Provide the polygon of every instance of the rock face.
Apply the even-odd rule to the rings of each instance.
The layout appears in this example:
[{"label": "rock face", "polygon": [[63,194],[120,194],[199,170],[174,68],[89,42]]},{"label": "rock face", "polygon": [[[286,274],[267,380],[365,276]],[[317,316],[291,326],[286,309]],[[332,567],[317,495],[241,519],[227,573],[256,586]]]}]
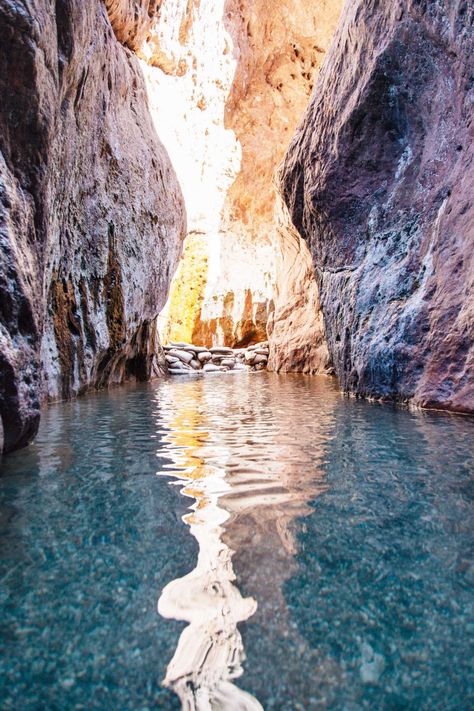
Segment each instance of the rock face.
[{"label": "rock face", "polygon": [[143,17],[134,11],[136,3],[63,0],[52,9],[46,0],[38,0],[34,5],[0,0],[0,207],[0,407],[6,451],[25,445],[34,435],[38,426],[40,402],[47,398],[68,398],[91,387],[119,382],[128,377],[147,378],[159,367],[156,317],[167,298],[168,286],[180,253],[185,231],[185,214],[180,189],[166,152],[158,139],[147,106],[147,95],[138,59],[116,39],[107,14],[107,4],[117,37],[131,47],[142,31],[141,24],[158,3],[142,2]]},{"label": "rock face", "polygon": [[309,107],[287,154],[280,184],[294,224],[310,248],[315,267],[330,354],[343,388],[363,395],[410,400],[419,406],[474,412],[474,126],[473,3],[414,0],[385,3],[358,0],[348,3]]},{"label": "rock face", "polygon": [[[222,342],[232,346],[245,346],[249,343],[265,339],[268,319],[277,320],[284,314],[284,305],[274,303],[275,272],[286,276],[287,266],[278,262],[289,255],[280,245],[281,232],[275,207],[274,170],[283,157],[299,118],[306,107],[322,60],[333,35],[342,1],[305,3],[300,0],[274,0],[269,7],[267,0],[202,0],[198,2],[183,0],[163,0],[160,19],[155,30],[155,47],[160,47],[159,56],[167,56],[162,78],[154,74],[150,91],[158,100],[160,132],[176,167],[185,194],[193,249],[186,251],[183,262],[189,259],[195,263],[197,255],[207,252],[206,279],[201,281],[200,292],[180,275],[190,271],[184,262],[172,288],[170,309],[164,319],[165,337],[211,344]],[[276,368],[287,367],[293,355],[278,338],[285,326],[273,330],[273,363]],[[175,303],[192,303],[196,317],[192,325],[173,311]],[[169,101],[183,107],[178,113],[184,120],[167,116],[164,109]],[[303,290],[296,297],[303,305],[305,285],[300,280],[298,288]],[[311,324],[305,349],[309,353],[313,329]],[[314,288],[314,275],[306,270],[307,277]],[[300,348],[292,363],[301,362]],[[317,356],[312,352],[310,359],[313,364]]]},{"label": "rock face", "polygon": [[276,261],[277,270],[275,276],[274,308],[270,315],[267,326],[271,347],[271,355],[268,369],[278,372],[299,372],[307,374],[332,374],[333,370],[326,340],[324,324],[319,298],[319,292],[314,275],[313,265],[308,247],[292,225],[287,210],[283,204],[279,204],[281,214],[277,220],[278,228],[278,257]]}]

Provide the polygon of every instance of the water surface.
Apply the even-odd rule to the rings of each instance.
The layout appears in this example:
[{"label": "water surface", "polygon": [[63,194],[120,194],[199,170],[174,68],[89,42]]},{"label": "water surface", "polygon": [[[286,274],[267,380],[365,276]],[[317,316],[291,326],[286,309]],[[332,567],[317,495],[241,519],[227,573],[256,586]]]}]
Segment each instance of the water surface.
[{"label": "water surface", "polygon": [[1,620],[0,696],[2,709],[210,709],[430,709],[473,709],[474,703],[473,641],[474,637],[473,550],[474,420],[435,413],[418,413],[342,398],[332,379],[242,373],[211,377],[168,381],[98,394],[47,409],[36,444],[3,460],[0,484],[0,578]]}]

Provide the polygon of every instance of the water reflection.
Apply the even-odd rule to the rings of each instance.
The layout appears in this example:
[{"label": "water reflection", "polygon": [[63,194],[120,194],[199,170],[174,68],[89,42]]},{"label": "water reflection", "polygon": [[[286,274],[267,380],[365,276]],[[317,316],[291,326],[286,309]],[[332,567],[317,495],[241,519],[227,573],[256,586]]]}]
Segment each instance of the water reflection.
[{"label": "water reflection", "polygon": [[[279,630],[286,626],[286,607],[282,594],[282,583],[293,573],[296,550],[293,523],[297,517],[310,513],[308,502],[327,489],[321,471],[326,443],[330,435],[331,412],[338,395],[331,396],[316,428],[303,409],[296,423],[293,411],[284,408],[284,398],[273,399],[267,388],[259,388],[255,376],[242,375],[242,390],[235,387],[234,377],[229,376],[227,385],[220,383],[218,392],[212,379],[188,381],[161,387],[158,421],[165,448],[173,464],[160,473],[174,476],[183,496],[193,499],[189,512],[182,518],[199,544],[198,564],[189,574],[168,584],[159,599],[158,610],[163,617],[181,620],[190,623],[183,632],[163,683],[178,694],[185,709],[262,709],[257,700],[230,682],[242,675],[245,655],[238,623],[248,620],[257,612],[257,600],[252,597],[243,597],[236,586],[232,559],[235,554],[255,556],[255,561],[246,569],[255,571],[256,597],[264,600],[263,617],[278,618]],[[300,437],[295,437],[295,425],[302,436],[305,426],[312,429],[311,447],[305,447]],[[263,541],[265,550],[261,566],[255,564],[261,554]]]},{"label": "water reflection", "polygon": [[229,516],[228,512],[218,505],[219,498],[230,489],[226,476],[225,468],[207,464],[200,454],[202,443],[209,440],[209,434],[202,429],[202,416],[194,397],[172,399],[177,393],[183,395],[182,391],[170,387],[166,392],[168,401],[159,409],[162,414],[160,425],[170,433],[164,437],[165,445],[178,469],[174,475],[183,495],[194,499],[189,512],[182,518],[199,544],[198,560],[195,568],[188,574],[169,583],[164,589],[158,602],[158,612],[164,617],[189,622],[181,635],[173,658],[169,664],[163,685],[173,689],[179,696],[183,709],[200,711],[206,709],[237,709],[256,711],[263,709],[257,700],[230,681],[243,674],[242,663],[245,658],[242,639],[237,627],[238,623],[248,619],[256,612],[257,604],[253,597],[244,598],[234,584],[235,576],[232,564],[232,550],[222,541],[223,525]]},{"label": "water reflection", "polygon": [[405,709],[463,711],[473,709],[474,551],[474,420],[431,413],[418,413],[341,398],[331,380],[261,373],[129,387],[46,409],[36,444],[5,459],[0,485],[0,696],[2,709],[102,709],[179,709],[206,709],[261,708],[272,711]]}]

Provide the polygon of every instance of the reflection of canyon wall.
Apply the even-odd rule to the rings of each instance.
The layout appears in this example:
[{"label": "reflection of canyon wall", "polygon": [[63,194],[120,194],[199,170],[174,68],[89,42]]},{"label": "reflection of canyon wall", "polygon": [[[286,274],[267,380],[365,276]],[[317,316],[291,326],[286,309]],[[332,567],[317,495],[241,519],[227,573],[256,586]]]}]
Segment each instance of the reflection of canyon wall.
[{"label": "reflection of canyon wall", "polygon": [[43,397],[67,398],[92,386],[118,382],[129,376],[146,378],[157,368],[157,339],[155,318],[166,300],[169,283],[179,255],[185,224],[182,197],[167,155],[158,139],[147,108],[146,91],[137,58],[120,42],[141,32],[141,22],[148,24],[153,3],[142,2],[145,14],[135,18],[134,4],[128,0],[105,3],[116,10],[113,31],[104,4],[96,0],[86,3],[69,0],[54,4],[43,0],[28,4],[0,0],[0,191],[0,409],[7,451],[23,445],[35,435],[39,419],[39,405]]},{"label": "reflection of canyon wall", "polygon": [[344,15],[311,103],[288,152],[282,176],[282,190],[294,224],[310,248],[315,266],[330,353],[343,388],[365,395],[412,400],[418,405],[474,412],[474,148],[472,114],[474,100],[473,65],[473,2],[401,2],[379,3],[374,0],[359,0],[346,4]]},{"label": "reflection of canyon wall", "polygon": [[[287,235],[279,226],[272,176],[307,105],[317,73],[336,26],[341,0],[308,4],[295,0],[278,0],[269,5],[263,0],[187,3],[182,0],[172,18],[165,12],[160,23],[174,21],[176,40],[170,43],[162,30],[161,45],[182,69],[171,78],[163,78],[156,87],[158,97],[164,86],[182,96],[187,126],[172,125],[175,134],[181,132],[186,148],[180,172],[178,153],[165,138],[184,187],[192,232],[200,233],[185,257],[196,262],[207,249],[208,263],[205,289],[177,275],[166,317],[165,334],[175,339],[194,340],[210,344],[219,340],[235,346],[265,338],[267,321],[271,313],[274,367],[286,369],[293,367],[324,370],[327,364],[321,352],[322,324],[313,325],[318,318],[317,294],[302,243],[288,249],[280,243]],[[299,333],[291,343],[287,333],[293,324],[282,301],[299,304]],[[194,326],[183,319],[181,304],[195,304],[199,300]],[[179,43],[179,26],[186,26]],[[274,273],[278,273],[276,295]],[[182,273],[190,270],[183,263]]]},{"label": "reflection of canyon wall", "polygon": [[[263,373],[258,379],[249,374],[240,376],[247,382],[237,385],[233,376],[220,381],[217,389],[211,378],[160,384],[156,431],[164,438],[166,454],[172,462],[160,471],[163,475],[176,477],[190,509],[183,519],[199,543],[198,561],[193,571],[164,587],[157,609],[164,617],[185,620],[190,624],[182,633],[175,654],[168,667],[165,683],[175,690],[190,708],[206,709],[205,702],[225,699],[226,704],[212,708],[245,708],[261,708],[257,703],[227,682],[241,674],[245,656],[238,624],[246,619],[245,635],[263,636],[278,645],[280,636],[295,636],[283,591],[284,582],[295,572],[294,558],[296,554],[295,521],[313,511],[310,502],[327,490],[324,473],[328,446],[334,434],[334,412],[340,402],[336,384],[328,378],[297,378]],[[239,687],[248,688],[248,678],[259,672],[247,663]],[[238,589],[242,583],[247,594],[244,599]]]}]

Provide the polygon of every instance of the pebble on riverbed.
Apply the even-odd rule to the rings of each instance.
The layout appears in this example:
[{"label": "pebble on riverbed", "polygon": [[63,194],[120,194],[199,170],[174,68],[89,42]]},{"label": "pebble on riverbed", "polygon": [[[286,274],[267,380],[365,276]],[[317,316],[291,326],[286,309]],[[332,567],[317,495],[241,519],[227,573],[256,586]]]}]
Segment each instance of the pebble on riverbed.
[{"label": "pebble on riverbed", "polygon": [[174,375],[188,375],[198,373],[219,373],[233,371],[263,370],[267,368],[269,353],[269,342],[263,342],[244,348],[234,349],[224,346],[216,346],[209,349],[199,346],[182,342],[172,342],[164,347],[169,374]]}]

